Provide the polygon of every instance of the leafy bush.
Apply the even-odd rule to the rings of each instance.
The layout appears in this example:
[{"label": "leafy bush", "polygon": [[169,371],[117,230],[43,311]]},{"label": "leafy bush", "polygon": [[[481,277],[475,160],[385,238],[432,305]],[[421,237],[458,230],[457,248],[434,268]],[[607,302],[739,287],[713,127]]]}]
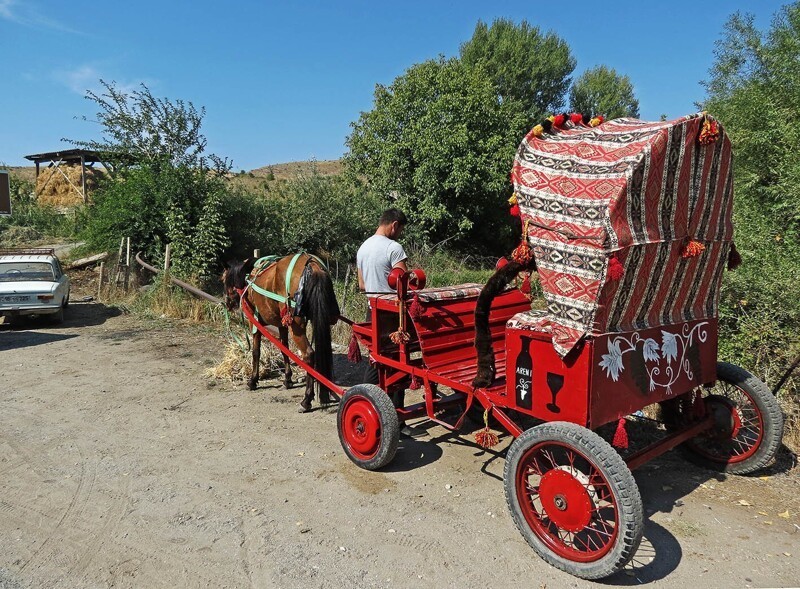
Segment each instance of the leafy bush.
[{"label": "leafy bush", "polygon": [[74,234],[80,220],[78,213],[74,211],[62,213],[53,207],[39,205],[36,199],[33,184],[12,173],[9,177],[12,208],[12,216],[0,216],[0,241],[3,245],[12,246],[22,242],[29,242],[48,237],[68,237]]}]

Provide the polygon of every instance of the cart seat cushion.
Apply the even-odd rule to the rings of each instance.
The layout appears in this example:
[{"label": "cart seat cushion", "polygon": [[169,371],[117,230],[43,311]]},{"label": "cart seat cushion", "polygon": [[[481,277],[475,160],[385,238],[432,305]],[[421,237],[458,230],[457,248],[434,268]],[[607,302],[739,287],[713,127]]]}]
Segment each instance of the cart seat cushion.
[{"label": "cart seat cushion", "polygon": [[468,283],[459,285],[429,288],[423,289],[416,292],[422,302],[427,302],[471,298],[479,296],[483,285],[475,283]]},{"label": "cart seat cushion", "polygon": [[545,332],[549,333],[551,324],[550,315],[545,310],[532,310],[515,314],[506,324],[506,328]]},{"label": "cart seat cushion", "polygon": [[[458,300],[478,297],[484,285],[476,283],[466,283],[458,285],[428,288],[415,291],[410,291],[410,294],[417,294],[421,302],[428,303],[439,301]],[[396,294],[392,293],[388,293],[375,296],[374,298],[392,300],[396,300]],[[508,286],[506,290],[513,288],[513,286]]]}]

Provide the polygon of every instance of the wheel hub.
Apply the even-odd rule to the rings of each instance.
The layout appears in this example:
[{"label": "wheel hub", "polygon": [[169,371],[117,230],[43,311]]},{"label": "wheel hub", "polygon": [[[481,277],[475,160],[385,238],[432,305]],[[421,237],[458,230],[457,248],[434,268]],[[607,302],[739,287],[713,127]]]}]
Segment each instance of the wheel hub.
[{"label": "wheel hub", "polygon": [[595,505],[585,484],[580,478],[587,478],[578,476],[570,470],[554,469],[543,475],[539,487],[539,493],[545,513],[558,527],[573,532],[578,532],[583,529],[589,524]]},{"label": "wheel hub", "polygon": [[714,395],[710,396],[705,399],[709,413],[713,417],[714,425],[710,432],[716,439],[723,440],[735,438],[738,434],[742,424],[738,409],[735,403],[726,398]]}]

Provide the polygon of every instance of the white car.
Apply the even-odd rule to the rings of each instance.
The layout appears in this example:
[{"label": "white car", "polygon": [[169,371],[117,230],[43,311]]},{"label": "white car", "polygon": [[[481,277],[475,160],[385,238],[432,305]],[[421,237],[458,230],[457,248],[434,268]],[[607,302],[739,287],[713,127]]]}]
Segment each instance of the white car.
[{"label": "white car", "polygon": [[0,249],[0,316],[14,318],[24,315],[46,315],[58,324],[64,320],[64,310],[69,302],[70,285],[68,276],[63,272],[60,263],[53,250],[43,249]]}]

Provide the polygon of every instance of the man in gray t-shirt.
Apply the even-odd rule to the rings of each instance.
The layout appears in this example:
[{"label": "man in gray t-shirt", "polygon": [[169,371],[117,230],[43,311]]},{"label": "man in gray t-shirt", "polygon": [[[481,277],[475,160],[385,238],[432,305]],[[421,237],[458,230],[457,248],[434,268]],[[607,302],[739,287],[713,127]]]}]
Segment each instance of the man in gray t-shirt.
[{"label": "man in gray t-shirt", "polygon": [[367,239],[360,247],[357,254],[358,281],[360,290],[369,293],[390,293],[395,291],[388,286],[388,276],[394,267],[407,270],[406,262],[407,257],[403,248],[397,241],[401,235],[407,222],[406,215],[399,210],[392,208],[387,210],[381,215],[378,227],[374,235]]}]

